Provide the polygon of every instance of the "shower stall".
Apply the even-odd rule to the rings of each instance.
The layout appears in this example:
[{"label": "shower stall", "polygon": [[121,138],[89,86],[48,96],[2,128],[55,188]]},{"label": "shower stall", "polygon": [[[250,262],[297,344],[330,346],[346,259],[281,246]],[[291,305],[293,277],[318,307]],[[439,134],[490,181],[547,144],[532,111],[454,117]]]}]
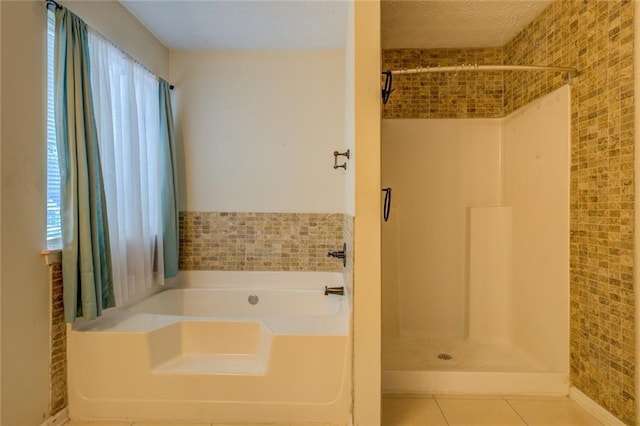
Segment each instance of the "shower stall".
[{"label": "shower stall", "polygon": [[569,334],[569,250],[570,87],[566,85],[503,118],[489,119],[382,119],[382,186],[394,188],[389,220],[382,223],[383,391],[389,393],[437,393],[566,394],[568,390]]}]

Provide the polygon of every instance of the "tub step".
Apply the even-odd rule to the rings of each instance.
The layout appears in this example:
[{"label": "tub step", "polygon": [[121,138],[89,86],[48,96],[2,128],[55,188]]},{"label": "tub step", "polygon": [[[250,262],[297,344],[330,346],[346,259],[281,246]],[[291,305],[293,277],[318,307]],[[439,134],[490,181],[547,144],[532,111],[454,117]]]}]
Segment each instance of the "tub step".
[{"label": "tub step", "polygon": [[237,355],[223,354],[221,355],[184,355],[173,359],[153,369],[153,373],[170,374],[187,374],[191,373],[198,374],[251,374],[260,375],[266,373],[268,360],[266,356],[262,355],[242,354]]}]

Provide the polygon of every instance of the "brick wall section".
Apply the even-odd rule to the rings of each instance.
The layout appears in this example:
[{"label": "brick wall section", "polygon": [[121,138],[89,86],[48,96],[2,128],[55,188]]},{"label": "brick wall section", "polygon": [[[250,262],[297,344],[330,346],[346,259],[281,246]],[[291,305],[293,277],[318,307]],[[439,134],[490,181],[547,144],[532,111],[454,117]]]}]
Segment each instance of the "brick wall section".
[{"label": "brick wall section", "polygon": [[179,269],[184,270],[287,271],[343,271],[342,262],[338,259],[326,257],[328,251],[341,250],[344,239],[344,219],[342,214],[290,213],[185,212],[181,212],[179,217],[180,231],[180,254]]},{"label": "brick wall section", "polygon": [[66,355],[66,325],[64,317],[63,296],[62,264],[53,264],[50,271],[51,275],[52,304],[51,309],[51,356],[50,379],[51,384],[50,399],[50,416],[53,416],[67,406]]}]

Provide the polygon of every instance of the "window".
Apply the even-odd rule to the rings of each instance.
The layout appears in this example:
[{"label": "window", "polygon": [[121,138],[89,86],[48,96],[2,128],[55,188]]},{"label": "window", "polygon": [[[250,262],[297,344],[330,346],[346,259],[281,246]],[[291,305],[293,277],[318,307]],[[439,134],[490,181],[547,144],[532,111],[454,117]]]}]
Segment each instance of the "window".
[{"label": "window", "polygon": [[93,107],[96,123],[106,203],[116,304],[120,305],[142,294],[155,284],[162,283],[163,260],[161,206],[160,183],[160,133],[158,85],[158,78],[103,37],[90,29],[88,36]]},{"label": "window", "polygon": [[49,10],[48,13],[47,36],[47,218],[46,237],[48,249],[57,249],[61,248],[60,174],[57,155],[57,147],[54,112],[54,96],[53,92],[54,70],[55,23],[55,13]]},{"label": "window", "polygon": [[[160,122],[159,87],[157,77],[93,30],[89,28],[88,37],[92,108],[96,126],[107,216],[114,291],[117,306],[139,296],[155,284],[162,284],[164,271],[163,256],[160,154]],[[47,138],[47,246],[49,250],[62,247],[61,204],[61,181],[58,159],[54,111],[54,75],[55,13],[48,12],[48,81]]]}]

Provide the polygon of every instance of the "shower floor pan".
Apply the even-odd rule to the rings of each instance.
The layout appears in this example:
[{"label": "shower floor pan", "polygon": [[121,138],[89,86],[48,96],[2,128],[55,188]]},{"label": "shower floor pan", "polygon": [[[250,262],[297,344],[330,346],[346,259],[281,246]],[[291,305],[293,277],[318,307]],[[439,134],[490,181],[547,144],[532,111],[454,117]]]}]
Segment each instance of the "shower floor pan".
[{"label": "shower floor pan", "polygon": [[411,337],[383,338],[382,365],[383,363],[382,386],[384,393],[450,393],[567,395],[569,386],[568,373],[551,371],[520,349],[507,344],[474,342],[463,339],[442,339]]}]

